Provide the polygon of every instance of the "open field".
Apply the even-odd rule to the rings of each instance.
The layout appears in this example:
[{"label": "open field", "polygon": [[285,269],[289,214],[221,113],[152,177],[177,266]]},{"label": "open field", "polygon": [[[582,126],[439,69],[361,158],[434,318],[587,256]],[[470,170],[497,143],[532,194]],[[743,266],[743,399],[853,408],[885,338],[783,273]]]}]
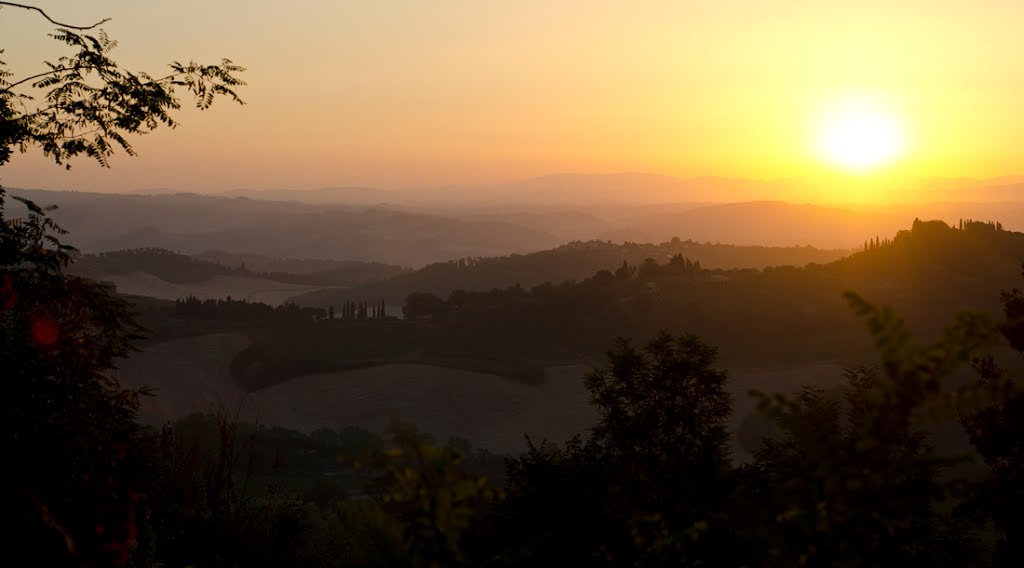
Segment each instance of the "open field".
[{"label": "open field", "polygon": [[229,364],[236,353],[248,346],[250,341],[244,334],[220,333],[175,340],[151,345],[121,363],[117,376],[124,387],[148,387],[154,389],[155,396],[141,398],[140,419],[145,423],[159,425],[196,412],[210,412],[221,402],[233,408],[245,399],[245,391],[230,377]]},{"label": "open field", "polygon": [[509,452],[524,448],[523,434],[561,442],[586,429],[595,418],[579,378],[585,368],[577,366],[547,368],[545,384],[530,386],[493,375],[425,365],[393,364],[352,371],[303,376],[248,395],[229,373],[232,357],[250,344],[242,334],[214,334],[153,344],[123,363],[118,377],[125,386],[155,388],[155,396],[142,398],[141,421],[156,425],[197,412],[211,411],[221,402],[231,411],[239,410],[239,419],[309,432],[320,427],[342,428],[353,424],[383,434],[394,417],[412,423],[442,441],[453,435],[467,438],[480,447]]},{"label": "open field", "polygon": [[[442,441],[452,436],[467,438],[476,446],[499,452],[521,452],[525,447],[524,434],[538,441],[564,442],[576,434],[584,434],[598,417],[580,380],[588,368],[582,364],[545,367],[545,380],[539,384],[527,384],[485,373],[421,364],[384,364],[365,369],[304,375],[248,394],[230,374],[230,364],[235,355],[251,344],[243,334],[222,333],[164,342],[150,346],[123,363],[119,376],[125,386],[156,388],[156,396],[143,398],[141,420],[156,425],[197,412],[211,411],[221,402],[242,419],[309,432],[319,427],[338,428],[357,426],[379,433],[386,432],[393,418],[409,422]],[[737,367],[729,370],[735,412],[730,426],[735,430],[754,409],[755,401],[746,393],[751,389],[791,392],[808,383],[830,388],[842,381],[842,366],[836,362],[823,361],[776,367]],[[736,443],[734,458],[741,461],[748,458],[747,452]]]},{"label": "open field", "polygon": [[247,395],[228,370],[233,356],[250,344],[242,334],[214,334],[154,344],[122,364],[119,376],[124,386],[155,388],[156,396],[143,398],[141,420],[155,425],[196,412],[210,411],[222,402],[231,410],[240,409],[240,419],[310,432],[319,427],[359,426],[378,432],[385,432],[393,417],[410,422],[441,440],[454,436],[464,437],[483,447],[504,451],[522,450],[524,433],[538,438],[561,442],[591,425],[595,415],[579,380],[584,368],[571,366],[547,368],[547,382],[538,386],[527,385],[492,375],[426,365],[393,364],[352,371],[303,376]]},{"label": "open field", "polygon": [[547,379],[542,385],[528,385],[492,375],[426,365],[394,364],[353,371],[307,375],[254,393],[252,399],[254,409],[261,422],[309,432],[320,426],[339,427],[354,425],[378,432],[386,431],[393,417],[411,423],[442,441],[452,436],[469,439],[475,446],[501,452],[517,452],[525,449],[524,434],[538,441],[546,439],[555,442],[563,442],[587,429],[597,417],[580,380],[584,368],[576,366],[547,368]]}]

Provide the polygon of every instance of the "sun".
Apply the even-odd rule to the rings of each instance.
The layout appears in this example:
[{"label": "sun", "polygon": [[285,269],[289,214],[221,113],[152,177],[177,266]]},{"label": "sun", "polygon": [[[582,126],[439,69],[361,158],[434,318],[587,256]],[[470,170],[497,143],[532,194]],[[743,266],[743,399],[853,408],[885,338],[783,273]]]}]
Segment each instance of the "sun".
[{"label": "sun", "polygon": [[868,173],[879,169],[903,156],[907,149],[907,139],[905,125],[898,115],[879,102],[868,99],[858,100],[843,100],[829,106],[818,116],[814,143],[815,149],[822,159],[834,166],[853,173]]}]

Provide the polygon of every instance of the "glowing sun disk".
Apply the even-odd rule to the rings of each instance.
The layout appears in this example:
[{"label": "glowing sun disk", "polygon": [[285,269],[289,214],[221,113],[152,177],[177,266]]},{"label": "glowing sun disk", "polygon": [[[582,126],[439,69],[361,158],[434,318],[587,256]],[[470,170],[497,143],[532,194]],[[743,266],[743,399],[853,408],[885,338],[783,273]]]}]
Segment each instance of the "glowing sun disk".
[{"label": "glowing sun disk", "polygon": [[825,161],[844,169],[855,172],[865,172],[877,169],[905,154],[907,144],[905,131],[902,122],[894,115],[882,109],[869,106],[847,106],[829,110],[820,120],[815,145]]}]

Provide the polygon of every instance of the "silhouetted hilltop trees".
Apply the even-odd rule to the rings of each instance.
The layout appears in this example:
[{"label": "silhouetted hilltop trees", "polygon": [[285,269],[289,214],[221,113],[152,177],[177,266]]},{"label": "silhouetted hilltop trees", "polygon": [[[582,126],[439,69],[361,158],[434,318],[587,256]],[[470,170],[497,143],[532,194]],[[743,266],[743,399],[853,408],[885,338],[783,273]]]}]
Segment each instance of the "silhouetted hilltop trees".
[{"label": "silhouetted hilltop trees", "polygon": [[287,302],[278,306],[272,306],[258,302],[250,302],[246,300],[233,300],[230,296],[224,299],[211,299],[201,300],[193,296],[175,301],[173,315],[178,317],[241,322],[310,322],[327,317],[327,311],[319,308],[301,307],[293,303]]},{"label": "silhouetted hilltop trees", "polygon": [[[831,265],[837,272],[852,277],[856,275],[908,285],[912,283],[921,284],[921,292],[927,292],[926,282],[937,277],[959,280],[971,279],[984,280],[995,275],[1016,272],[1024,245],[1024,234],[1002,230],[1000,223],[965,220],[961,227],[951,227],[940,221],[927,221],[915,220],[911,229],[898,232],[893,238],[875,242],[866,250],[849,256]],[[998,290],[993,290],[992,298],[998,297]],[[1009,286],[1012,282],[1006,281],[1004,287]]]},{"label": "silhouetted hilltop trees", "polygon": [[327,315],[327,320],[382,320],[388,318],[387,313],[386,306],[383,301],[372,304],[366,301],[357,301],[347,300],[342,303],[339,311],[336,312],[333,305],[328,308]]}]

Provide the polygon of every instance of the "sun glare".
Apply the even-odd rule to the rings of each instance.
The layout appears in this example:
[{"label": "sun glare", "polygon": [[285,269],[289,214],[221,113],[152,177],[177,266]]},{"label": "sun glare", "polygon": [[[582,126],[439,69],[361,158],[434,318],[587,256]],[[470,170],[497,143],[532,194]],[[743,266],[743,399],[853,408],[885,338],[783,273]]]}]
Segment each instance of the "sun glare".
[{"label": "sun glare", "polygon": [[843,101],[826,109],[818,119],[815,146],[822,159],[835,166],[854,173],[866,173],[877,170],[899,158],[906,152],[907,142],[905,128],[898,115],[877,102],[867,100]]}]

